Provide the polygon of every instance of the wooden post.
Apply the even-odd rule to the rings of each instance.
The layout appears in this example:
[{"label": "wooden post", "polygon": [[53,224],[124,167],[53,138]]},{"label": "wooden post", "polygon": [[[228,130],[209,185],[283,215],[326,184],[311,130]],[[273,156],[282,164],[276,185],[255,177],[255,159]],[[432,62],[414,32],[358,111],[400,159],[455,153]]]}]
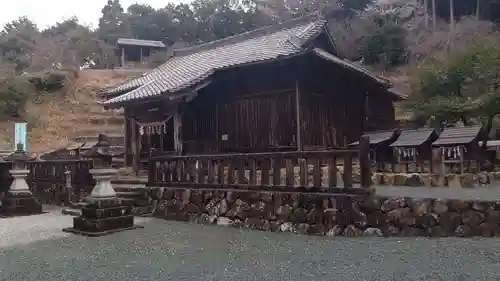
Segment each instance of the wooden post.
[{"label": "wooden post", "polygon": [[131,166],[131,160],[130,155],[132,151],[131,150],[131,140],[132,134],[131,129],[132,125],[132,121],[129,116],[129,109],[125,108],[124,109],[124,115],[125,129],[124,140],[125,156],[124,161],[125,167],[127,167]]},{"label": "wooden post", "polygon": [[464,172],[464,154],[463,156],[464,151],[463,146],[459,146],[458,148],[460,151],[460,157],[459,155],[460,161],[459,159],[460,163],[460,173],[463,174]]},{"label": "wooden post", "polygon": [[123,68],[125,65],[125,49],[126,48],[122,47],[121,62],[121,67]]},{"label": "wooden post", "polygon": [[182,121],[181,110],[180,105],[177,105],[177,106],[173,120],[174,124],[174,145],[175,155],[182,155],[183,146],[182,139],[181,128],[182,130]]},{"label": "wooden post", "polygon": [[436,30],[437,23],[436,20],[437,22],[436,7],[436,3],[435,1],[437,0],[432,0],[432,16],[433,28],[433,32],[437,31]]},{"label": "wooden post", "polygon": [[443,147],[439,148],[441,149],[441,174],[443,177],[446,173],[445,165],[445,148]]},{"label": "wooden post", "polygon": [[303,150],[302,139],[301,121],[300,100],[300,91],[299,82],[300,81],[296,80],[295,94],[296,114],[296,137],[297,151],[301,151]]},{"label": "wooden post", "polygon": [[362,136],[360,139],[358,149],[358,156],[360,167],[360,182],[362,188],[369,188],[371,184],[371,180],[372,176],[371,171],[371,163],[369,155],[370,151],[370,142],[368,136]]},{"label": "wooden post", "polygon": [[153,160],[154,148],[150,148],[149,150],[148,161],[148,184],[156,185],[156,163],[154,159]]},{"label": "wooden post", "polygon": [[132,166],[133,170],[137,176],[139,173],[139,163],[140,159],[138,141],[139,134],[137,129],[137,125],[134,119],[131,117],[129,120],[131,128],[131,137],[130,142],[131,140],[132,161]]}]

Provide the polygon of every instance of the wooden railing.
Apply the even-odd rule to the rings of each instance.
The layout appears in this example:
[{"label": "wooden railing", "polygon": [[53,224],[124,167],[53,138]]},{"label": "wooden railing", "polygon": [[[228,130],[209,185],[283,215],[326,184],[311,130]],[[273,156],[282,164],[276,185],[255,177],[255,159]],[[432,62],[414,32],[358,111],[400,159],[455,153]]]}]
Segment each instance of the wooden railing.
[{"label": "wooden railing", "polygon": [[88,160],[81,160],[63,160],[35,161],[28,163],[28,167],[31,171],[27,181],[34,195],[44,204],[63,205],[82,200],[85,196],[89,195],[95,183],[95,181],[89,171],[92,167],[92,161]]},{"label": "wooden railing", "polygon": [[[371,183],[371,175],[369,155],[369,142],[368,138],[362,138],[357,149],[349,150],[345,149],[318,151],[286,152],[239,154],[180,156],[164,155],[152,152],[149,159],[148,186],[162,186],[196,188],[213,188],[255,190],[269,189],[289,192],[294,191],[322,192],[357,187],[368,188]],[[352,163],[357,160],[357,165]]]},{"label": "wooden railing", "polygon": [[[63,205],[68,205],[72,202],[78,202],[90,193],[95,183],[95,181],[89,171],[92,166],[92,161],[88,160],[76,160],[61,160],[31,161],[26,165],[31,171],[26,180],[31,190],[35,196],[42,204]],[[6,162],[0,164],[0,193],[6,192],[12,182],[12,178],[9,172],[13,163]]]}]

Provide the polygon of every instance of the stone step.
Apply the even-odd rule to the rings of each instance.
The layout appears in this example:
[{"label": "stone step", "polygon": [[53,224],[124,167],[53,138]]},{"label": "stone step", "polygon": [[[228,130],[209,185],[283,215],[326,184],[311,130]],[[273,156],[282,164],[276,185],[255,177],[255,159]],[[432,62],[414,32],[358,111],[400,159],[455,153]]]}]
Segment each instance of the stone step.
[{"label": "stone step", "polygon": [[139,198],[143,197],[143,194],[139,192],[127,192],[117,191],[116,193],[119,198]]}]

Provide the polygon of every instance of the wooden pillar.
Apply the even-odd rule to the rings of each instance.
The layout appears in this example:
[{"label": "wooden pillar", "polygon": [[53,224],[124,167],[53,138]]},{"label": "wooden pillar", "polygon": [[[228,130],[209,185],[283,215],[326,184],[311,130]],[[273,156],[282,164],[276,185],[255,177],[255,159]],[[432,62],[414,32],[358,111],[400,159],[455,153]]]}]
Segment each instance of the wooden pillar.
[{"label": "wooden pillar", "polygon": [[358,149],[358,156],[360,167],[361,188],[369,188],[372,182],[371,167],[371,163],[369,155],[370,151],[370,141],[368,136],[362,136],[360,139]]},{"label": "wooden pillar", "polygon": [[122,47],[121,62],[121,67],[123,68],[125,65],[125,49],[126,48]]},{"label": "wooden pillar", "polygon": [[130,154],[132,153],[131,146],[132,131],[131,128],[133,124],[131,119],[129,115],[129,111],[131,111],[127,108],[124,108],[124,114],[125,130],[124,139],[125,157],[124,159],[125,167],[127,167],[131,166],[131,159]]},{"label": "wooden pillar", "polygon": [[173,120],[174,124],[174,145],[175,155],[182,155],[183,148],[182,133],[182,120],[181,109],[181,105],[178,105],[176,109],[175,114]]},{"label": "wooden pillar", "polygon": [[129,118],[131,129],[131,139],[132,163],[132,168],[136,175],[138,175],[140,167],[139,166],[140,157],[139,150],[138,140],[139,136],[137,125],[134,118],[132,117]]},{"label": "wooden pillar", "polygon": [[299,82],[300,81],[296,80],[295,94],[296,114],[296,139],[297,151],[301,151],[303,150],[302,137],[302,128],[301,124],[302,122],[301,117],[300,96],[300,87]]},{"label": "wooden pillar", "polygon": [[433,30],[435,33],[437,24],[436,20],[437,22],[436,7],[436,3],[435,1],[437,0],[432,0],[432,14]]}]

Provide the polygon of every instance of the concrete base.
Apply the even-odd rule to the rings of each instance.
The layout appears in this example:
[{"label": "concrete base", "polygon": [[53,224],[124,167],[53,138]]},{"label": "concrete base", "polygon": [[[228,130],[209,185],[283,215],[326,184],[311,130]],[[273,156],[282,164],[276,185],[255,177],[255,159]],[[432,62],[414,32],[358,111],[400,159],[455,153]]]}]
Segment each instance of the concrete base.
[{"label": "concrete base", "polygon": [[63,232],[71,233],[83,236],[92,237],[98,237],[107,235],[123,231],[136,229],[143,228],[143,226],[134,225],[134,226],[126,228],[116,229],[100,232],[93,232],[85,231],[73,228],[65,228],[64,227]]},{"label": "concrete base", "polygon": [[10,192],[10,190],[2,201],[2,206],[0,209],[0,216],[3,217],[24,216],[42,214],[42,206],[34,196],[33,196],[31,192],[21,193],[23,192]]},{"label": "concrete base", "polygon": [[95,237],[106,235],[118,232],[142,227],[134,225],[134,219],[131,206],[124,206],[120,204],[120,200],[116,197],[104,198],[96,198],[90,197],[85,200],[89,203],[83,208],[80,216],[73,218],[73,227],[63,229],[63,231],[86,236]]}]

